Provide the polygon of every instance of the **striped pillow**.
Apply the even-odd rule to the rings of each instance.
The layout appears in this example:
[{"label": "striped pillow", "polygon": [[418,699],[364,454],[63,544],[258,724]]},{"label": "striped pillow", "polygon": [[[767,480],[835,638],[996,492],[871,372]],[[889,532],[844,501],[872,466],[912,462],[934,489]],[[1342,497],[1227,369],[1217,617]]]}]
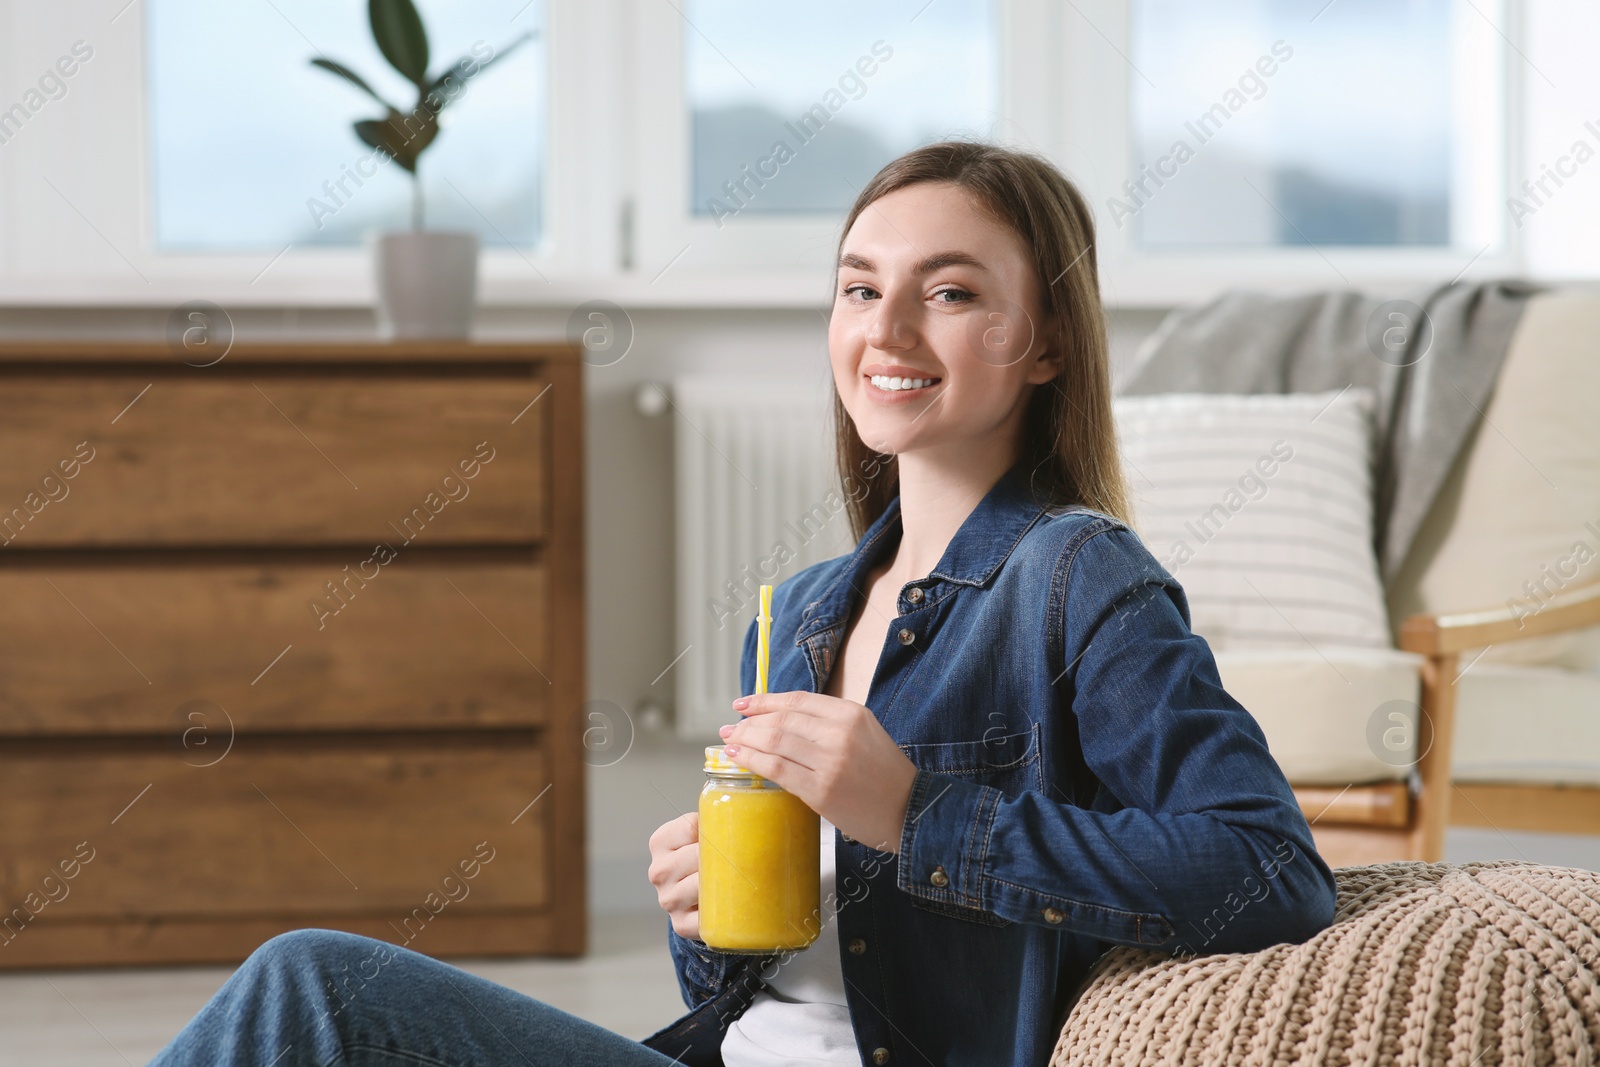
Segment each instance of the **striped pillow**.
[{"label": "striped pillow", "polygon": [[1350,388],[1338,393],[1239,395],[1174,394],[1119,398],[1115,410],[1136,526],[1150,550],[1181,583],[1189,599],[1193,629],[1217,650],[1392,646],[1373,544],[1370,460],[1374,396],[1369,389]]}]

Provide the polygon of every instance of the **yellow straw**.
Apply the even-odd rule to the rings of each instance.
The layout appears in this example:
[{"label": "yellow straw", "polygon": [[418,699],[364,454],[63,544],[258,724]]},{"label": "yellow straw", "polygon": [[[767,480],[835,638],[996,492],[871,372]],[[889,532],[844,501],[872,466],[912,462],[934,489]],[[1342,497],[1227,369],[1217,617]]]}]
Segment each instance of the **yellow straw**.
[{"label": "yellow straw", "polygon": [[770,646],[771,602],[773,585],[761,585],[759,590],[760,606],[758,617],[758,637],[756,694],[765,694],[768,690],[768,673]]}]

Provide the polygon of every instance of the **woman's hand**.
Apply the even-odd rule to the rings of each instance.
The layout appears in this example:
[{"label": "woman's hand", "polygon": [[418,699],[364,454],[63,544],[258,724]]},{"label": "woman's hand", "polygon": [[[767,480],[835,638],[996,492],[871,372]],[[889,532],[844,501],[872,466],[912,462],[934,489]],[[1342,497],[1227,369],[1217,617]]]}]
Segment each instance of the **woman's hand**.
[{"label": "woman's hand", "polygon": [[698,813],[689,812],[661,825],[649,838],[651,861],[648,871],[649,882],[657,889],[659,906],[669,914],[674,931],[688,939],[699,940],[698,883]]},{"label": "woman's hand", "polygon": [[745,716],[739,723],[720,727],[729,760],[771,780],[800,799],[854,840],[880,851],[898,853],[905,814],[916,769],[865,705],[805,690],[747,696],[733,701],[733,707]]}]

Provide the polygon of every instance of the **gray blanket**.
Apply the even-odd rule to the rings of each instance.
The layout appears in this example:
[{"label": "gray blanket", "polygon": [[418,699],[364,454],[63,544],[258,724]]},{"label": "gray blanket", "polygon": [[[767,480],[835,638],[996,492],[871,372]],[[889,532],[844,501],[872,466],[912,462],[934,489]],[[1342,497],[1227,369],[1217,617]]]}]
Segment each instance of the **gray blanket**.
[{"label": "gray blanket", "polygon": [[1516,279],[1431,287],[1398,300],[1342,290],[1285,297],[1233,290],[1204,306],[1172,312],[1141,348],[1121,394],[1318,392],[1354,386],[1371,388],[1377,397],[1374,466],[1374,545],[1384,578],[1397,573],[1453,464],[1483,416],[1511,338],[1529,296],[1542,288]]}]

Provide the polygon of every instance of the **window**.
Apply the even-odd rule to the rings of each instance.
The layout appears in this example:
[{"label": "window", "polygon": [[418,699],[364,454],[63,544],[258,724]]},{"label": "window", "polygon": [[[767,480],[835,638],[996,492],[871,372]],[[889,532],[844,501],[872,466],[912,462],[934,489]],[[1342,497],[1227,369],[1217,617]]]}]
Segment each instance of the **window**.
[{"label": "window", "polygon": [[[161,251],[276,251],[289,245],[357,245],[368,231],[405,228],[411,221],[410,177],[356,138],[353,121],[383,116],[379,105],[343,79],[309,65],[311,58],[324,55],[356,71],[404,113],[414,108],[417,91],[382,58],[371,38],[364,4],[290,0],[243,4],[196,0],[149,0],[147,13],[148,101],[156,247]],[[488,244],[536,245],[541,237],[545,104],[541,0],[484,0],[470,5],[424,0],[418,5],[430,38],[430,73],[437,75],[462,56],[486,59],[531,31],[537,35],[467,81],[465,95],[442,112],[440,134],[420,159],[426,225],[433,228],[473,230]]]},{"label": "window", "polygon": [[[1600,78],[1584,50],[1600,19],[1589,0],[1253,0],[1221,5],[1171,0],[910,0],[796,5],[715,0],[477,0],[417,0],[430,34],[435,72],[481,43],[498,51],[533,29],[539,36],[473,80],[421,162],[428,226],[474,229],[487,245],[480,272],[483,303],[560,309],[603,298],[630,307],[821,307],[841,213],[878,165],[917,144],[948,137],[979,137],[1038,152],[1062,166],[1094,208],[1102,293],[1111,306],[1160,307],[1207,298],[1226,285],[1283,290],[1418,284],[1457,277],[1593,275],[1600,240],[1600,201],[1588,193],[1600,171],[1600,120],[1590,112]],[[226,305],[357,306],[373,300],[367,233],[410,225],[410,179],[390,168],[356,182],[347,175],[371,157],[350,126],[379,108],[352,85],[308,64],[319,52],[349,65],[404,108],[415,99],[371,43],[362,0],[207,3],[203,0],[5,5],[8,127],[0,131],[0,300],[175,304],[201,296]],[[64,91],[49,74],[81,48]]]},{"label": "window", "polygon": [[865,4],[826,0],[799,5],[750,4],[745,0],[695,0],[687,4],[684,25],[686,103],[690,111],[692,176],[689,205],[695,215],[723,218],[731,214],[844,213],[858,190],[885,162],[919,145],[953,137],[988,137],[998,125],[995,15],[989,2],[937,3],[909,0]]},{"label": "window", "polygon": [[827,295],[827,274],[841,216],[865,181],[892,157],[920,144],[951,137],[997,137],[1008,133],[1004,15],[1017,0],[885,0],[864,5],[825,0],[803,5],[756,4],[731,0],[647,0],[634,6],[639,60],[627,74],[638,90],[634,106],[633,175],[622,264],[642,277],[648,294],[720,275],[719,291],[732,294],[727,282],[738,279],[740,292],[759,293],[765,284],[792,294],[782,302],[814,305]]},{"label": "window", "polygon": [[1136,242],[1148,249],[1244,246],[1472,247],[1499,244],[1502,227],[1501,197],[1503,101],[1499,31],[1489,21],[1499,5],[1461,0],[1320,0],[1265,0],[1222,8],[1176,0],[1134,0],[1131,11],[1130,107],[1133,172],[1129,185],[1106,204],[1116,223],[1132,220]]}]

